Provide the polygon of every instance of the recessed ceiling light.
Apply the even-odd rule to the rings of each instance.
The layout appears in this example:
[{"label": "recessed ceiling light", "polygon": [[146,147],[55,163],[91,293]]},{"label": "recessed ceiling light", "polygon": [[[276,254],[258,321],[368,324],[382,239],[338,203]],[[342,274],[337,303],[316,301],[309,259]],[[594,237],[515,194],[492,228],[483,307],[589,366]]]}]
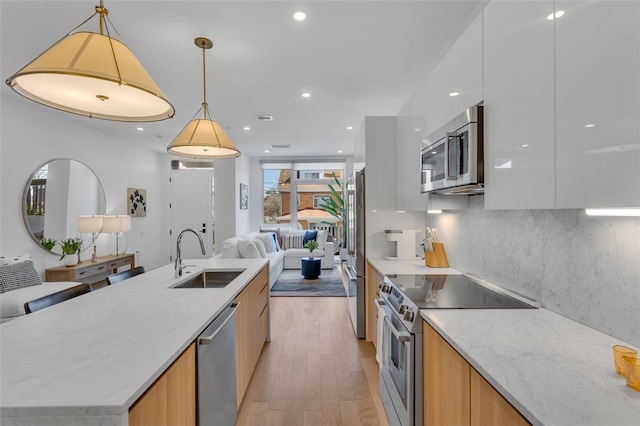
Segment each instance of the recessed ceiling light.
[{"label": "recessed ceiling light", "polygon": [[247,131],[251,129],[251,128],[247,126],[246,125],[243,129]]},{"label": "recessed ceiling light", "polygon": [[139,131],[143,131],[145,129],[142,127],[137,127],[136,129]]},{"label": "recessed ceiling light", "polygon": [[309,98],[311,95],[311,94],[307,92],[303,92],[301,96],[305,98]]},{"label": "recessed ceiling light", "polygon": [[595,126],[595,124],[588,124],[583,127],[587,128],[591,128]]},{"label": "recessed ceiling light", "polygon": [[306,18],[306,14],[303,12],[299,11],[294,13],[293,18],[297,21],[304,21]]},{"label": "recessed ceiling light", "polygon": [[527,147],[530,145],[527,144],[523,144],[522,147]]},{"label": "recessed ceiling light", "polygon": [[351,126],[346,127],[347,130],[351,130],[354,128]]},{"label": "recessed ceiling light", "polygon": [[459,94],[459,92],[453,92],[449,93],[449,96],[454,97],[454,96],[458,96]]},{"label": "recessed ceiling light", "polygon": [[343,153],[343,151],[342,150],[338,150],[338,153]]},{"label": "recessed ceiling light", "polygon": [[268,150],[263,151],[266,153],[267,153],[271,152]]},{"label": "recessed ceiling light", "polygon": [[547,16],[547,20],[553,20],[562,17],[565,13],[563,10],[560,10]]},{"label": "recessed ceiling light", "polygon": [[418,132],[421,131],[421,128],[416,128],[415,127],[414,132]]},{"label": "recessed ceiling light", "polygon": [[432,151],[431,153],[435,155],[436,153],[437,155],[437,151]]}]

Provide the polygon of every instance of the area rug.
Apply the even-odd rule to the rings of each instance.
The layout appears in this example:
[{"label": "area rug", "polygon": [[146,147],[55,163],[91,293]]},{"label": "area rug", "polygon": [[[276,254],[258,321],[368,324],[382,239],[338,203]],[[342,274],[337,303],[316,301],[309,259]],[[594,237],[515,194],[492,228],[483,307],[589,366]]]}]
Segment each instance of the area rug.
[{"label": "area rug", "polygon": [[271,289],[271,296],[278,297],[294,297],[298,296],[305,297],[347,297],[342,280],[339,273],[335,270],[322,270],[320,277],[318,279],[310,280],[305,279],[301,274],[300,270],[284,270]]}]

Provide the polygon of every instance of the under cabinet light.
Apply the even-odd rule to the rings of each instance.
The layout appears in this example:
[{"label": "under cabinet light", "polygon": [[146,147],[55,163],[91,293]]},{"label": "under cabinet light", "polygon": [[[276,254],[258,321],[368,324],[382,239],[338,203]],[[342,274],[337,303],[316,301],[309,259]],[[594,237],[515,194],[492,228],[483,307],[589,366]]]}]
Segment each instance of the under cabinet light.
[{"label": "under cabinet light", "polygon": [[431,214],[442,214],[442,210],[438,209],[430,209],[426,211],[428,212],[426,213]]},{"label": "under cabinet light", "polygon": [[586,214],[589,216],[609,216],[632,217],[640,217],[640,208],[616,208],[604,209],[597,208],[599,209],[585,209]]}]

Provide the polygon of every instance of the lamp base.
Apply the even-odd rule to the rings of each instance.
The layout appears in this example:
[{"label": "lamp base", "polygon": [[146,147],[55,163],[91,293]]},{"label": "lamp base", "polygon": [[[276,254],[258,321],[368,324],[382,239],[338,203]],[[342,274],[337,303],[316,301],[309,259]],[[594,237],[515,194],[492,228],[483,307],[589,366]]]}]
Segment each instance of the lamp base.
[{"label": "lamp base", "polygon": [[125,253],[127,248],[127,241],[124,235],[120,232],[121,233],[116,233],[111,235],[109,246],[109,250],[110,254],[115,255],[120,255]]}]

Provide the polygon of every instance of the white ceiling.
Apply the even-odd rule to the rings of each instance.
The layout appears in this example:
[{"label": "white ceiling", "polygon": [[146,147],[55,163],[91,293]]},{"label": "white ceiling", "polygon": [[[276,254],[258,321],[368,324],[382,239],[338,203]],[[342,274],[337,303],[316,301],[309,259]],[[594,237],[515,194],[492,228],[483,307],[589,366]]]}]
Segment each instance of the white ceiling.
[{"label": "white ceiling", "polygon": [[[419,80],[480,10],[483,1],[394,1],[150,1],[105,0],[110,20],[176,109],[175,117],[165,121],[143,124],[144,132],[135,131],[139,124],[96,120],[55,111],[61,117],[81,122],[86,125],[162,152],[199,109],[202,101],[202,52],[193,43],[194,37],[203,36],[213,40],[214,48],[206,53],[207,75],[207,99],[214,118],[223,125],[242,153],[251,156],[335,157],[353,154],[353,136],[366,115],[397,115]],[[92,14],[98,0],[52,1],[0,0],[2,81],[7,78]],[[28,102],[3,84],[2,95]],[[292,14],[303,10],[308,16],[304,22],[293,21]],[[259,122],[255,116],[263,114],[273,115],[273,122]],[[291,144],[290,150],[270,149],[271,144]],[[96,18],[82,29],[97,31]],[[312,93],[310,99],[300,97],[304,91]]]}]

